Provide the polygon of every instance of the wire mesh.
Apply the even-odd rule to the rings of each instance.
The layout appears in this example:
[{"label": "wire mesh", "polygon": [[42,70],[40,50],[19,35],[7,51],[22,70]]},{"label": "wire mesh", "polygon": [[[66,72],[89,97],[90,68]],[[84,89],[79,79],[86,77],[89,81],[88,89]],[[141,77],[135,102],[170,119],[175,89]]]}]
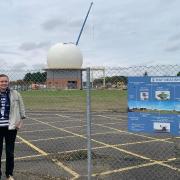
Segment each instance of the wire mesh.
[{"label": "wire mesh", "polygon": [[[128,102],[128,77],[133,77],[156,76],[160,77],[169,76],[179,76],[180,69],[180,65],[158,65],[156,66],[138,66],[123,68],[105,68],[103,74],[102,70],[97,71],[97,70],[91,72],[92,88],[92,142],[96,142],[98,144],[92,147],[92,154],[94,155],[93,162],[93,168],[92,177],[95,179],[158,179],[160,178],[165,179],[180,179],[179,159],[180,145],[179,137],[168,133],[160,134],[161,133],[152,134],[140,132],[130,132],[128,129],[127,100]],[[179,122],[178,118],[176,122]]]},{"label": "wire mesh", "polygon": [[[18,71],[2,68],[0,72],[9,76],[10,80],[10,87],[20,92],[23,98],[26,108],[27,117],[24,121],[24,126],[18,133],[15,151],[15,169],[14,174],[16,179],[38,180],[45,179],[88,179],[87,129],[86,116],[86,90],[87,86],[86,77],[86,70],[61,69],[45,70],[28,70]],[[175,76],[179,75],[180,69],[180,65],[159,65],[155,66],[142,66],[111,68],[91,68],[91,79],[90,83],[91,91],[91,140],[92,146],[91,151],[92,165],[92,170],[91,179],[160,179],[179,179],[180,167],[180,138],[169,134],[157,135],[142,133],[134,133],[128,131],[127,110],[127,101],[128,89],[127,85],[129,76]],[[2,155],[2,171],[5,167],[5,154]]]}]

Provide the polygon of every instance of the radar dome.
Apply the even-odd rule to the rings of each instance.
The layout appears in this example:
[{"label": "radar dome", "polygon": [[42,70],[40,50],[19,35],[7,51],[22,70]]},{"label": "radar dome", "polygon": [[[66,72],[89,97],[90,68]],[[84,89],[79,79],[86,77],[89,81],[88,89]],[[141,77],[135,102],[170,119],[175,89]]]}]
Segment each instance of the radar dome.
[{"label": "radar dome", "polygon": [[48,52],[47,61],[48,68],[53,69],[80,69],[82,65],[83,61],[83,58],[81,52],[78,47],[74,44],[70,43],[58,43],[50,48]]}]

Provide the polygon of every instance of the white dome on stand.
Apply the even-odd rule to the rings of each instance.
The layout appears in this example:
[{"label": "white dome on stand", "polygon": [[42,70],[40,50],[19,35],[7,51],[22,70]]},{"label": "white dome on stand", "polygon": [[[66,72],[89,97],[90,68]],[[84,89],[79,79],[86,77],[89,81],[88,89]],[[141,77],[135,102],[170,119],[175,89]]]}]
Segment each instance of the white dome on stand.
[{"label": "white dome on stand", "polygon": [[81,52],[78,47],[74,44],[70,43],[58,43],[50,48],[48,52],[47,61],[48,68],[53,69],[80,69],[82,65],[83,61],[83,57]]}]

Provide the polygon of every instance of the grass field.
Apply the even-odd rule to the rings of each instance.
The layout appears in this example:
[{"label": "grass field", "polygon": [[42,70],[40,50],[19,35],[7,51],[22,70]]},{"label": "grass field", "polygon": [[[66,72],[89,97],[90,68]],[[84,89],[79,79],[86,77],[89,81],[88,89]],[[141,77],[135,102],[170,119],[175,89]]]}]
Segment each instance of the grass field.
[{"label": "grass field", "polygon": [[[57,110],[78,111],[85,111],[86,109],[86,91],[84,90],[33,90],[29,91],[25,91],[21,92],[23,98],[27,109],[32,110]],[[94,90],[91,92],[92,104],[92,111],[111,111],[126,112],[127,106],[127,93],[126,91],[114,90]]]}]

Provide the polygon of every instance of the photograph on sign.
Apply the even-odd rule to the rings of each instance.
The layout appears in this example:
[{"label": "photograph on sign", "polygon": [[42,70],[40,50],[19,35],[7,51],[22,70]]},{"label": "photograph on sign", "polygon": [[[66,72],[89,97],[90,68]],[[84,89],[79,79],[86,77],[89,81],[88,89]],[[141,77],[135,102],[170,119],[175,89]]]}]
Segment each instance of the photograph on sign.
[{"label": "photograph on sign", "polygon": [[163,123],[159,122],[155,122],[154,121],[153,126],[155,132],[163,133],[167,133],[168,132],[169,134],[170,130],[170,123]]},{"label": "photograph on sign", "polygon": [[166,101],[164,100],[170,100],[170,91],[155,91],[155,98],[158,100],[164,101],[162,100]]},{"label": "photograph on sign", "polygon": [[149,98],[149,92],[140,92],[140,99],[143,100],[148,100]]}]

